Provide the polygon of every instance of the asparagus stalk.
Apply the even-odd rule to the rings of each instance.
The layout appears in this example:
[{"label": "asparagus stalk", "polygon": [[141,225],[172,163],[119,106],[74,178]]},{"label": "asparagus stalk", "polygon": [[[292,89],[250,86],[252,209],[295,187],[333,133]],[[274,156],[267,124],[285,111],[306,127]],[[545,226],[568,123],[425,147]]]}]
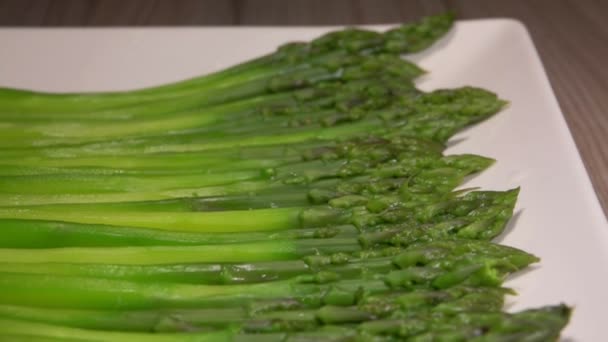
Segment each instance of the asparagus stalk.
[{"label": "asparagus stalk", "polygon": [[299,179],[310,182],[319,179],[333,177],[343,177],[363,172],[383,163],[417,154],[424,155],[428,153],[419,151],[417,146],[407,144],[412,139],[382,139],[371,137],[370,138],[354,140],[334,146],[329,145],[302,151],[301,160],[292,162],[278,160],[267,168],[261,169],[230,170],[231,163],[224,163],[219,169],[207,168],[203,170],[187,170],[165,174],[124,174],[120,172],[113,174],[90,174],[85,171],[81,174],[69,173],[65,174],[61,173],[47,175],[7,176],[0,179],[0,193],[37,194],[75,194],[162,191],[174,189],[193,189],[242,181],[267,179],[292,183]]},{"label": "asparagus stalk", "polygon": [[[39,263],[43,262],[58,263],[126,264],[133,265],[196,263],[233,262],[285,260],[294,259],[315,253],[331,253],[354,252],[362,249],[356,238],[333,238],[331,239],[309,239],[296,242],[289,240],[278,240],[272,241],[214,245],[186,246],[157,246],[135,247],[99,247],[95,248],[71,247],[48,249],[0,249],[0,264],[18,260],[23,263]],[[79,255],[78,259],[74,259],[73,255]]]},{"label": "asparagus stalk", "polygon": [[[145,208],[185,211],[225,207],[230,208],[230,203],[236,209],[283,206],[285,201],[302,205],[307,203],[305,193],[310,187],[295,184],[283,185],[283,183],[293,183],[331,175],[328,171],[340,176],[345,176],[358,172],[374,172],[374,169],[366,170],[365,164],[376,163],[393,158],[412,158],[407,163],[414,164],[408,177],[416,173],[416,161],[425,156],[432,158],[440,155],[434,146],[420,140],[401,137],[388,140],[371,137],[366,139],[334,144],[325,144],[309,149],[299,149],[289,152],[293,147],[276,147],[243,153],[243,158],[255,157],[255,155],[287,154],[290,159],[298,158],[304,161],[298,165],[291,164],[258,172],[261,178],[272,177],[268,181],[246,182],[214,187],[187,189],[150,193],[126,193],[121,197],[111,193],[102,193],[85,195],[65,194],[28,196],[23,194],[15,195],[6,194],[8,204],[29,204],[77,201],[84,202],[110,201],[115,198],[121,202],[128,199],[145,198],[159,199],[191,195],[197,191],[201,196],[214,196],[210,198],[185,198],[180,200],[164,201],[153,203],[111,204],[91,206],[65,207],[60,206],[60,210],[101,209],[110,211],[126,208],[141,210]],[[490,162],[485,158],[461,156],[454,159],[463,159],[468,166],[459,166],[456,168],[475,172],[480,170]],[[14,177],[10,180],[21,179],[28,182],[36,179],[40,181],[67,179],[71,181],[65,183],[66,192],[74,192],[71,172],[59,176]],[[92,186],[103,187],[119,186],[122,180],[134,179],[129,176],[120,178],[122,170],[118,170],[119,178],[109,185],[105,178],[87,176],[80,178],[80,182],[98,179],[98,183],[93,182]],[[165,174],[164,179],[170,182],[177,182],[181,187],[186,186],[188,180],[192,181],[199,177],[208,182],[214,178],[208,179],[202,176],[188,177],[184,180],[180,177],[168,178]],[[157,185],[146,177],[140,177],[139,187],[149,184],[153,186]],[[332,186],[332,181],[314,182],[314,187]],[[131,189],[139,185],[123,182],[123,186]],[[447,158],[445,162],[439,161],[438,165],[452,166]],[[229,179],[224,176],[216,176],[214,182]],[[62,182],[56,182],[46,186],[61,187]],[[423,159],[418,163],[427,168],[429,163]],[[320,170],[315,172],[305,170],[307,166]],[[221,196],[232,192],[234,196],[227,198]],[[235,165],[227,163],[217,170]],[[14,187],[15,183],[7,182],[8,187]],[[341,164],[340,160],[350,161],[345,165]],[[38,186],[31,191],[42,191]],[[80,192],[88,191],[85,189],[74,189]],[[429,151],[428,146],[434,148]],[[293,157],[294,152],[298,157]]]},{"label": "asparagus stalk", "polygon": [[[395,266],[407,267],[425,265],[431,265],[432,270],[413,272],[415,278],[421,274],[434,275],[432,268],[442,267],[441,263],[445,262],[446,253],[441,253],[443,245],[435,243],[436,248],[428,248],[422,251],[416,247],[405,251],[389,248],[369,251],[355,252],[352,256],[342,253],[336,253],[323,256],[310,256],[297,260],[234,264],[194,264],[142,265],[138,266],[113,264],[75,264],[71,260],[69,264],[45,263],[52,260],[47,257],[39,263],[32,264],[18,263],[0,263],[0,272],[7,273],[38,274],[48,274],[65,276],[95,277],[139,281],[150,283],[175,282],[198,284],[238,284],[285,280],[296,276],[309,281],[323,281],[337,277],[341,279],[352,279],[372,277],[395,270]],[[377,237],[370,243],[369,239],[363,246],[377,245],[380,243],[404,247],[424,241],[433,241],[437,239],[460,239],[464,238],[487,239],[499,233],[502,227],[489,234],[487,230],[479,230],[478,219],[450,221],[416,229],[421,233],[413,234],[407,232],[415,228],[401,227],[400,232],[408,234],[408,242],[392,227],[387,228],[387,232],[379,232],[385,238],[381,242]],[[455,272],[445,279],[455,278],[460,280],[464,271],[467,275],[476,270],[481,264],[474,263],[476,250],[468,254],[463,259],[474,266],[463,267],[461,273]],[[315,252],[322,251],[327,244],[313,243]],[[434,286],[444,286],[446,280],[438,280]],[[173,254],[171,258],[182,255],[184,251]],[[329,252],[341,250],[333,248],[324,249]],[[128,264],[139,261],[131,258]],[[392,274],[398,278],[409,276]],[[389,256],[397,253],[402,253],[396,257]],[[169,263],[175,259],[166,259]]]},{"label": "asparagus stalk", "polygon": [[[491,312],[465,313],[441,320],[428,317],[414,317],[407,320],[375,321],[358,325],[357,330],[346,327],[330,327],[311,332],[252,334],[223,330],[211,332],[176,334],[152,334],[129,332],[114,332],[82,329],[15,319],[1,319],[0,325],[5,334],[43,336],[100,341],[218,341],[317,341],[329,342],[376,336],[375,340],[384,341],[404,340],[413,341],[431,341],[441,339],[448,339],[495,342],[512,340],[536,342],[555,341],[563,328],[568,322],[572,310],[563,304],[527,310],[512,314]],[[430,327],[430,325],[440,323],[440,327]]]},{"label": "asparagus stalk", "polygon": [[[98,202],[157,200],[191,196],[214,197],[209,200],[196,201],[201,204],[214,202],[216,208],[222,199],[216,196],[235,195],[253,193],[265,193],[269,195],[285,190],[285,182],[291,188],[299,183],[312,182],[309,187],[332,185],[331,181],[318,182],[315,180],[330,177],[340,177],[370,174],[370,177],[386,177],[381,174],[386,173],[390,176],[391,169],[404,169],[412,171],[416,168],[408,167],[407,163],[424,160],[425,156],[413,157],[417,152],[403,154],[404,150],[389,151],[377,148],[369,151],[367,155],[356,156],[343,165],[339,160],[331,161],[307,161],[297,164],[291,164],[262,171],[258,179],[271,177],[270,181],[253,179],[231,184],[201,187],[191,187],[200,179],[208,184],[221,183],[244,177],[253,176],[254,171],[246,171],[235,173],[229,173],[206,178],[201,175],[192,175],[172,178],[167,175],[146,177],[124,176],[118,175],[114,178],[108,178],[108,182],[100,175],[80,177],[67,174],[58,176],[15,177],[6,179],[6,193],[0,195],[3,205],[22,205],[43,203]],[[450,162],[449,158],[435,162],[438,166],[444,163],[447,168],[434,174],[430,173],[423,177],[439,179],[452,179],[452,183],[459,180],[458,173],[467,174],[481,170],[489,164],[489,160],[473,156],[456,156],[454,160],[461,159],[466,161],[459,164],[465,165],[467,159],[471,165],[467,168]],[[368,168],[384,159],[391,158],[395,153],[400,154],[406,164],[399,163],[390,167],[381,163],[377,168]],[[28,188],[33,184],[18,186],[18,179],[24,181],[37,180],[46,184],[39,187],[34,187],[29,191],[40,192],[35,194],[27,194]],[[264,202],[271,204],[263,205],[264,200],[253,200],[252,207],[270,207],[276,205],[276,201]],[[27,192],[18,195],[9,193],[16,186]],[[75,182],[84,182],[81,188],[73,189]],[[126,191],[121,192],[107,191],[121,187]],[[165,191],[151,188],[156,185],[165,187]],[[102,193],[90,193],[94,189],[103,189]],[[153,180],[164,180],[165,184],[153,182]],[[179,204],[173,203],[173,208],[179,208]],[[241,208],[245,207],[247,202],[242,202]],[[416,174],[410,172],[409,177]],[[136,203],[135,207],[143,207]]]},{"label": "asparagus stalk", "polygon": [[126,155],[171,152],[181,152],[226,149],[241,146],[257,146],[286,144],[309,141],[345,139],[372,134],[384,136],[413,136],[443,143],[458,130],[484,119],[494,114],[504,106],[505,102],[497,98],[495,94],[476,88],[465,87],[454,90],[439,90],[414,98],[403,98],[392,108],[370,113],[351,123],[320,128],[316,127],[292,127],[276,131],[271,130],[260,134],[259,130],[250,134],[235,134],[216,137],[210,137],[197,132],[171,135],[150,136],[71,146],[51,148],[17,149],[4,149],[1,153],[7,158],[30,158],[38,156],[68,156],[77,157],[107,155]]},{"label": "asparagus stalk", "polygon": [[[344,237],[352,237],[360,233],[353,225],[325,227],[308,229],[292,229],[279,231],[236,233],[215,233],[209,234],[126,227],[82,224],[37,220],[21,220],[5,219],[0,221],[6,236],[0,243],[0,247],[17,248],[45,248],[79,246],[108,246],[187,245],[216,244],[293,239]],[[409,209],[409,215],[396,216],[395,210],[389,210],[383,213],[376,223],[393,222],[398,218],[399,223],[375,228],[373,220],[367,222],[359,221],[361,232],[359,239],[365,246],[371,246],[390,237],[395,245],[404,245],[423,239],[448,239],[452,237],[491,239],[500,233],[512,214],[518,189],[505,192],[472,192],[456,199],[447,199],[440,203],[433,202],[422,207],[412,207],[411,203],[401,203],[404,207]],[[442,221],[455,223],[429,228],[428,224]],[[380,207],[373,201],[370,205],[374,210]],[[438,214],[438,219],[434,218],[433,213]],[[460,228],[469,225],[465,230]]]},{"label": "asparagus stalk", "polygon": [[[162,282],[169,281],[202,284],[230,284],[289,279],[297,275],[309,274],[313,275],[324,272],[350,277],[389,271],[393,268],[391,259],[386,257],[386,253],[390,254],[395,251],[389,247],[384,250],[356,253],[352,255],[337,253],[320,256],[307,256],[298,260],[232,264],[224,262],[220,264],[170,264],[166,265],[148,264],[154,254],[148,250],[144,265],[133,266],[131,259],[127,265],[114,263],[110,264],[79,264],[72,262],[65,264],[44,260],[39,263],[9,262],[0,263],[0,272],[15,273],[47,274],[109,278]],[[490,219],[478,217],[453,220],[434,224],[415,227],[400,225],[369,229],[370,233],[362,233],[357,239],[363,249],[380,248],[391,245],[403,248],[416,243],[459,239],[489,239],[501,232],[506,221],[500,222],[489,215]],[[357,251],[359,247],[356,242],[347,238],[335,239],[333,235],[337,229],[322,229],[321,233],[328,233],[323,244],[314,240],[300,244],[293,241],[299,248],[298,254],[311,253],[310,242],[314,244],[313,248],[315,252]],[[171,263],[180,255],[184,255],[184,250],[179,248],[180,252],[163,262]],[[248,247],[242,244],[250,237],[244,236],[239,247]],[[114,249],[119,255],[125,249]],[[315,231],[314,238],[319,238]],[[128,251],[135,251],[131,246]],[[333,241],[343,242],[338,244]]]},{"label": "asparagus stalk", "polygon": [[44,203],[112,202],[121,194],[125,194],[123,200],[160,200],[178,197],[191,197],[194,193],[201,197],[217,196],[235,194],[259,193],[266,188],[269,194],[281,192],[279,188],[301,184],[313,189],[326,183],[317,181],[334,178],[339,179],[356,176],[383,177],[394,177],[392,170],[409,170],[408,177],[416,175],[417,169],[421,171],[435,167],[443,167],[447,173],[443,175],[430,175],[426,178],[459,179],[452,171],[450,176],[448,168],[468,174],[482,170],[492,162],[488,159],[469,155],[450,157],[439,159],[430,152],[428,157],[414,147],[405,145],[401,147],[399,142],[389,142],[381,139],[379,145],[351,149],[341,156],[333,154],[332,150],[325,150],[319,154],[317,158],[267,169],[210,174],[148,175],[86,175],[82,176],[69,174],[4,177],[0,191],[0,202],[4,205],[22,205]]},{"label": "asparagus stalk", "polygon": [[[364,228],[363,234],[357,238],[335,236],[333,230],[316,230],[312,236],[317,238],[301,240],[274,240],[267,242],[256,242],[256,238],[266,236],[259,233],[246,233],[240,241],[253,241],[248,243],[194,246],[186,248],[164,246],[160,247],[69,248],[51,249],[0,249],[0,262],[10,262],[15,259],[24,262],[50,262],[130,264],[144,264],[192,262],[212,262],[249,261],[253,260],[268,261],[274,258],[294,258],[298,256],[310,254],[311,250],[330,252],[348,252],[357,251],[361,247],[373,246],[379,243],[389,243],[401,246],[405,246],[418,241],[432,241],[438,238],[477,238],[490,239],[499,234],[511,215],[518,190],[503,193],[493,192],[473,192],[461,198],[452,199],[441,203],[407,209],[400,215],[402,224],[380,228]],[[230,242],[228,235],[216,237],[198,234],[191,237],[198,243],[206,240]],[[395,211],[380,213],[377,219],[386,222],[395,218]],[[82,256],[79,260],[71,261],[71,253],[78,253]],[[101,227],[99,235],[112,233]],[[160,233],[159,237],[171,238],[172,234]],[[419,224],[442,223],[431,226]],[[284,237],[288,234],[277,234],[276,237]],[[321,219],[315,217],[314,222],[319,223]],[[311,237],[307,231],[301,235]],[[203,254],[208,251],[214,255]],[[142,234],[138,230],[133,234]],[[178,232],[177,237],[183,237]]]},{"label": "asparagus stalk", "polygon": [[[420,186],[411,181],[405,184],[397,183],[384,184],[380,182],[359,186],[351,184],[339,184],[336,192],[308,193],[314,203],[329,202],[330,206],[320,205],[309,207],[296,207],[265,209],[204,212],[172,212],[156,210],[151,211],[107,210],[88,210],[70,211],[70,206],[48,207],[41,206],[0,208],[0,218],[15,219],[56,220],[87,224],[100,224],[182,231],[213,232],[232,232],[281,230],[302,227],[316,227],[333,224],[353,223],[358,225],[367,224],[373,221],[395,221],[404,216],[409,217],[414,213],[406,207],[421,203],[406,197],[413,192],[427,195],[422,199],[432,198],[439,199],[451,191],[464,176],[485,167],[486,160],[466,157],[463,170],[455,163],[455,169],[443,168],[441,173],[430,170],[431,178],[422,172],[423,177],[416,177],[424,180]],[[391,201],[399,203],[399,195],[394,196],[390,193],[401,192],[406,201],[401,205],[396,205],[384,213],[375,213],[383,210]],[[406,175],[412,171],[406,168],[390,171],[389,175],[400,172]],[[367,197],[364,191],[373,190]],[[458,158],[449,158],[449,163]],[[384,194],[374,195],[383,190]],[[467,160],[473,161],[467,166]]]},{"label": "asparagus stalk", "polygon": [[[493,161],[487,158],[472,155],[450,156],[442,158],[433,155],[427,156],[401,149],[387,149],[377,148],[366,151],[359,151],[344,159],[307,161],[259,171],[258,176],[254,177],[255,171],[219,174],[215,178],[202,175],[178,176],[126,176],[118,175],[106,177],[100,175],[81,177],[68,175],[25,177],[6,177],[4,192],[0,190],[0,203],[5,206],[20,206],[21,209],[0,208],[0,218],[24,218],[55,219],[59,213],[77,209],[90,214],[120,211],[119,215],[128,215],[129,208],[133,210],[157,211],[197,209],[226,210],[278,207],[284,207],[294,203],[304,205],[306,196],[316,199],[312,203],[339,203],[341,195],[352,194],[356,187],[377,188],[371,193],[376,193],[384,187],[385,193],[402,187],[405,191],[443,194],[452,190],[468,175],[486,169]],[[129,200],[139,202],[132,204],[84,204],[104,202],[121,202]],[[228,182],[239,177],[247,178],[240,182]],[[273,195],[293,191],[290,196]],[[74,221],[84,223],[105,223],[92,221]],[[43,203],[47,206],[24,207]],[[16,189],[22,189],[23,193],[15,194]],[[82,184],[81,188],[73,188],[78,184]],[[196,186],[200,178],[201,186]],[[253,198],[251,194],[261,195]]]},{"label": "asparagus stalk", "polygon": [[0,110],[4,113],[16,113],[23,115],[39,113],[43,107],[43,112],[67,115],[72,113],[81,114],[86,111],[109,109],[147,102],[154,102],[160,99],[173,100],[187,95],[200,93],[208,102],[212,95],[219,95],[215,102],[226,101],[266,91],[267,87],[277,90],[286,87],[302,86],[304,82],[294,82],[295,77],[289,73],[315,75],[315,70],[319,65],[334,69],[356,56],[374,53],[387,53],[396,54],[419,51],[429,46],[446,32],[451,27],[453,19],[449,14],[426,18],[417,23],[407,24],[383,34],[369,31],[352,29],[325,35],[309,43],[292,43],[278,49],[276,53],[224,70],[214,74],[159,87],[137,91],[100,94],[47,94],[8,89],[3,89],[0,93]]},{"label": "asparagus stalk", "polygon": [[[95,121],[111,119],[130,119],[144,117],[152,117],[177,111],[207,108],[222,107],[240,102],[247,103],[262,103],[266,100],[285,99],[284,95],[272,96],[279,92],[290,93],[297,90],[338,81],[347,81],[367,78],[381,71],[382,75],[410,78],[417,76],[422,72],[418,67],[393,55],[382,54],[380,55],[350,55],[340,59],[325,58],[307,62],[298,67],[287,70],[278,75],[250,80],[226,88],[216,87],[209,89],[193,89],[178,96],[164,96],[160,94],[150,97],[148,101],[140,101],[115,107],[101,108],[90,107],[91,112],[73,112],[67,111],[55,112],[52,106],[40,107],[38,111],[24,113],[22,109],[8,109],[7,119],[19,122],[25,118],[25,122],[35,123],[53,118],[61,121],[79,119],[83,116],[84,122],[90,120]],[[51,94],[51,96],[61,99],[61,95]],[[81,100],[80,105],[87,105],[85,100]],[[18,101],[13,101],[9,105],[15,105]],[[25,104],[36,104],[36,100]],[[23,117],[14,115],[19,112]]]},{"label": "asparagus stalk", "polygon": [[470,311],[479,312],[497,311],[501,309],[503,298],[511,290],[500,288],[478,288],[463,286],[458,286],[445,290],[417,290],[412,292],[364,296],[357,305],[344,307],[334,306],[323,306],[317,309],[304,309],[295,301],[253,303],[248,307],[197,309],[178,309],[122,311],[55,309],[6,305],[0,305],[0,317],[11,319],[27,320],[87,329],[152,332],[184,332],[190,330],[202,330],[210,328],[227,328],[233,325],[241,325],[241,331],[249,333],[266,333],[279,329],[292,331],[316,329],[323,325],[346,323],[358,323],[400,315],[412,315],[418,313],[431,311],[437,314],[451,314]]},{"label": "asparagus stalk", "polygon": [[435,318],[424,315],[420,317],[412,317],[407,320],[403,319],[367,322],[361,324],[359,330],[368,335],[390,336],[411,341],[464,340],[471,341],[507,341],[511,340],[522,341],[556,341],[570,317],[571,309],[564,305],[557,305],[527,310],[512,314],[499,312],[465,312],[452,316]]},{"label": "asparagus stalk", "polygon": [[36,248],[81,247],[115,247],[160,245],[167,246],[184,246],[218,244],[279,240],[306,239],[340,237],[355,237],[359,235],[358,229],[351,225],[314,228],[293,229],[280,231],[268,231],[233,233],[198,233],[114,226],[81,224],[56,221],[2,219],[0,223],[5,237],[0,242],[0,247],[9,248]]},{"label": "asparagus stalk", "polygon": [[[369,61],[363,61],[361,75],[352,76],[346,71],[339,77],[350,78],[355,77],[355,80],[347,79],[344,83],[318,86],[288,95],[279,95],[266,96],[228,104],[178,111],[185,102],[163,106],[155,103],[145,106],[130,108],[128,113],[120,114],[129,118],[110,121],[90,120],[80,120],[53,122],[46,121],[32,122],[8,122],[0,131],[5,138],[2,146],[8,147],[17,144],[24,146],[46,146],[62,144],[81,144],[87,142],[132,136],[170,134],[195,131],[209,135],[220,135],[221,133],[251,131],[262,122],[268,128],[280,128],[287,122],[292,125],[312,122],[321,124],[328,121],[324,117],[338,110],[362,111],[387,106],[396,96],[409,96],[416,93],[410,79],[420,74],[419,69],[407,62],[396,57],[393,59],[381,58],[382,63],[371,67]],[[386,68],[387,64],[402,71],[397,75],[391,75],[378,79],[358,79],[370,73],[375,73],[377,68]],[[288,116],[272,117],[272,112],[288,113]],[[146,112],[146,117],[140,117],[139,112]]]},{"label": "asparagus stalk", "polygon": [[213,342],[229,342],[233,341],[234,334],[228,330],[215,332],[184,334],[159,334],[133,333],[110,331],[99,331],[80,329],[48,324],[31,322],[30,321],[10,319],[0,319],[0,338],[9,340],[20,341],[58,341],[111,341],[124,342],[131,341],[135,342],[142,341],[152,341],[165,342],[180,341]]},{"label": "asparagus stalk", "polygon": [[0,209],[0,217],[41,220],[51,220],[72,222],[88,224],[102,224],[177,231],[209,233],[222,233],[254,231],[271,231],[302,227],[311,227],[334,223],[347,223],[347,213],[322,207],[306,209],[300,207],[268,209],[261,209],[246,211],[190,212],[167,212],[159,211],[151,212],[123,211],[108,213],[98,211],[62,212],[31,209],[23,209],[15,208]]},{"label": "asparagus stalk", "polygon": [[308,305],[352,305],[357,302],[359,291],[363,290],[367,293],[384,293],[395,289],[412,290],[419,288],[448,288],[459,284],[481,286],[499,286],[505,276],[538,260],[533,256],[517,249],[472,240],[468,241],[444,241],[429,243],[415,244],[393,258],[392,263],[400,269],[368,278],[342,279],[333,276],[297,277],[292,279],[262,283],[229,285],[195,285],[171,283],[153,283],[95,278],[9,273],[1,273],[0,278],[0,303],[49,307],[118,309],[181,307],[240,306],[253,300],[291,298]]},{"label": "asparagus stalk", "polygon": [[[398,252],[400,250],[389,247],[371,252],[353,252],[353,256],[345,252],[358,250],[356,244],[352,243],[343,248],[321,244],[314,250],[304,251],[302,247],[298,253],[307,254],[314,252],[338,252],[322,256],[308,256],[295,260],[251,262],[245,263],[206,263],[172,264],[180,255],[184,258],[184,248],[167,260],[171,264],[161,265],[159,261],[152,260],[156,264],[148,265],[119,264],[115,262],[111,264],[92,264],[47,262],[43,260],[38,263],[28,263],[24,262],[14,263],[6,262],[0,263],[0,272],[26,274],[46,274],[64,276],[72,276],[152,282],[170,282],[217,285],[254,283],[288,279],[298,276],[309,276],[313,279],[322,279],[327,276],[336,276],[349,279],[388,272],[395,269],[392,258],[384,255]],[[148,252],[146,261],[151,259],[152,253]],[[195,260],[205,259],[200,257],[191,257]],[[261,258],[258,256],[253,256],[253,260]],[[137,263],[141,259],[137,259],[132,262]]]},{"label": "asparagus stalk", "polygon": [[2,175],[71,174],[97,174],[101,175],[122,174],[192,173],[192,170],[201,169],[210,172],[220,172],[234,170],[264,169],[295,162],[310,160],[331,160],[347,157],[351,154],[360,154],[367,150],[375,154],[384,153],[393,145],[403,153],[407,152],[416,155],[440,155],[444,146],[430,141],[402,136],[385,139],[373,136],[362,138],[343,141],[322,141],[252,147],[241,147],[210,151],[175,153],[160,153],[135,156],[119,156],[88,158],[34,157],[0,161],[3,165],[0,171]]}]

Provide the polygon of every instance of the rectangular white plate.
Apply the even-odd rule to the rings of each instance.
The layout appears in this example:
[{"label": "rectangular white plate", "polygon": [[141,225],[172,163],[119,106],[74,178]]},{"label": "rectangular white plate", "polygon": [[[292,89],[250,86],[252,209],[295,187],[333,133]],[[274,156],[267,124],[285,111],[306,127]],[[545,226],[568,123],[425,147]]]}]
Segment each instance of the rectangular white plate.
[{"label": "rectangular white plate", "polygon": [[[448,153],[475,153],[499,160],[494,166],[467,184],[488,189],[505,189],[521,186],[521,193],[513,223],[501,241],[506,244],[522,248],[542,258],[542,263],[507,283],[519,292],[519,296],[512,299],[509,309],[514,310],[564,302],[575,307],[573,318],[562,337],[570,341],[606,341],[605,313],[608,302],[608,226],[535,49],[525,28],[514,20],[495,19],[458,22],[454,30],[432,49],[411,57],[431,72],[418,83],[425,89],[470,85],[483,87],[496,92],[511,103],[508,109],[456,137],[454,141],[463,140],[449,148]],[[273,50],[277,45],[289,41],[310,39],[334,28],[284,27],[256,28],[17,29],[0,29],[0,85],[51,91],[76,91],[128,89],[170,82],[213,71]],[[374,26],[383,30],[389,26]]]}]

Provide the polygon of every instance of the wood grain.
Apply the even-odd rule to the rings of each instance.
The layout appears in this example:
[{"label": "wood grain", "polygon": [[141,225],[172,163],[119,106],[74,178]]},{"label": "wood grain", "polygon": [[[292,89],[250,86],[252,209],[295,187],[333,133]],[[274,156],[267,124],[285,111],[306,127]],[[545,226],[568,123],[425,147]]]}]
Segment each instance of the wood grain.
[{"label": "wood grain", "polygon": [[510,17],[522,21],[530,31],[549,75],[550,79],[605,212],[608,213],[608,95],[608,68],[604,66],[608,60],[608,25],[605,18],[608,11],[608,0],[421,0],[413,1],[389,0],[100,0],[0,0],[0,26],[99,26],[164,25],[310,25],[392,23],[404,21],[447,10],[454,10],[460,18]]}]

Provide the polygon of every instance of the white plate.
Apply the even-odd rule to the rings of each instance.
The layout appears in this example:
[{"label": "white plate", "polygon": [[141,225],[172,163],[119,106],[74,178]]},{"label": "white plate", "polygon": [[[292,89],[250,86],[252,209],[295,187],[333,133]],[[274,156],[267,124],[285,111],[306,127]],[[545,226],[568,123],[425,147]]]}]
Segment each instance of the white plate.
[{"label": "white plate", "polygon": [[[563,334],[564,339],[580,341],[603,341],[606,329],[603,325],[608,299],[608,226],[534,47],[524,27],[516,21],[497,19],[459,22],[451,33],[431,50],[411,57],[431,72],[419,84],[425,89],[473,85],[490,89],[511,102],[510,107],[494,117],[459,135],[453,140],[465,139],[449,148],[450,153],[475,153],[496,158],[497,164],[466,185],[494,189],[522,188],[516,216],[502,243],[522,248],[541,257],[542,263],[507,283],[519,292],[509,309],[514,310],[563,302],[575,307],[573,319]],[[54,91],[117,90],[160,84],[212,71],[273,50],[277,45],[287,41],[311,39],[333,28],[285,27],[259,28],[44,29],[0,29],[0,85]]]}]

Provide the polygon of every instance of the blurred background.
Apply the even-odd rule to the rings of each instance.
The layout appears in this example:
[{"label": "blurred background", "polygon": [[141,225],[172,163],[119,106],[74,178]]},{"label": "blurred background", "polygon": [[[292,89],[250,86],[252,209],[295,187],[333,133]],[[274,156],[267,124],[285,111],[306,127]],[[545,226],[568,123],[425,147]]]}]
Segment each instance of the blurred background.
[{"label": "blurred background", "polygon": [[574,137],[604,208],[608,208],[608,95],[608,69],[605,64],[608,59],[608,1],[603,0],[350,0],[0,0],[0,26],[68,27],[113,26],[255,25],[343,25],[397,23],[448,10],[454,11],[460,19],[503,17],[514,18],[524,23],[530,32],[540,54]]}]

